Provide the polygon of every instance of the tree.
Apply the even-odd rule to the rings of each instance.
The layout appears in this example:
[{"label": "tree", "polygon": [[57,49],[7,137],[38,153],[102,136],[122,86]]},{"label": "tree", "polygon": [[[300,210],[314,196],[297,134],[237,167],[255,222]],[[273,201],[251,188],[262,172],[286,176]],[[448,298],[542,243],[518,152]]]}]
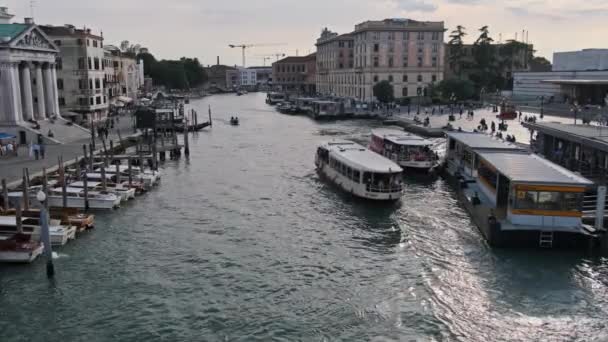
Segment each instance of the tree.
[{"label": "tree", "polygon": [[454,95],[457,100],[467,100],[473,98],[475,95],[475,85],[470,80],[466,80],[453,78],[441,81],[436,87],[441,94],[441,96],[444,100],[448,100]]},{"label": "tree", "polygon": [[504,86],[504,79],[501,74],[497,62],[497,55],[496,46],[492,44],[493,40],[490,36],[488,26],[484,26],[479,29],[480,35],[473,45],[473,54],[475,62],[473,70],[469,77],[475,84],[478,91],[483,88],[489,91]]},{"label": "tree", "polygon": [[449,47],[449,54],[448,58],[450,63],[453,65],[453,69],[455,69],[458,76],[461,77],[464,66],[464,44],[463,39],[466,35],[465,30],[466,28],[460,25],[458,25],[455,30],[450,33],[450,39],[448,43]]},{"label": "tree", "polygon": [[552,70],[552,63],[545,58],[540,56],[536,56],[538,57],[533,57],[530,62],[530,71],[535,72],[547,72]]},{"label": "tree", "polygon": [[392,85],[388,80],[384,80],[375,84],[373,88],[373,93],[376,98],[379,102],[385,103],[394,102],[394,90]]},{"label": "tree", "polygon": [[179,60],[183,63],[186,74],[187,79],[190,87],[196,87],[204,84],[207,80],[207,75],[204,69],[197,58],[192,59],[190,58],[183,57]]},{"label": "tree", "polygon": [[[189,89],[193,87],[197,87],[203,85],[208,79],[207,74],[197,58],[191,58],[183,57],[179,60],[165,60],[157,61],[155,57],[151,54],[146,52],[137,54],[137,59],[144,61],[144,74],[152,78],[155,84],[165,86],[172,89]],[[129,45],[124,42],[120,45]]]}]

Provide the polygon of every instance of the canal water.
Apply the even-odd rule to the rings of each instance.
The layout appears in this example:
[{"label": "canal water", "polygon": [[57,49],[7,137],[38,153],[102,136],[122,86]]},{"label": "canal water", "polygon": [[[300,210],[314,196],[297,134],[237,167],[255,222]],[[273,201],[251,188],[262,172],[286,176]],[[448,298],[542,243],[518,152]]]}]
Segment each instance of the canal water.
[{"label": "canal water", "polygon": [[[335,137],[366,140],[372,121],[317,123],[305,117],[284,116],[265,104],[263,93],[240,96],[215,96],[192,103],[203,116],[210,103],[214,118],[213,128],[192,136],[190,160],[169,161],[164,164],[162,186],[114,212],[97,215],[97,228],[57,251],[55,283],[48,283],[41,260],[30,266],[1,266],[0,271],[0,341],[333,341],[340,340],[405,341],[608,340],[608,261],[577,252],[518,250],[496,250],[489,248],[456,200],[453,190],[442,180],[408,176],[404,200],[388,206],[355,200],[318,178],[314,170],[314,155],[317,143]],[[241,126],[229,126],[229,117],[239,115]]]}]

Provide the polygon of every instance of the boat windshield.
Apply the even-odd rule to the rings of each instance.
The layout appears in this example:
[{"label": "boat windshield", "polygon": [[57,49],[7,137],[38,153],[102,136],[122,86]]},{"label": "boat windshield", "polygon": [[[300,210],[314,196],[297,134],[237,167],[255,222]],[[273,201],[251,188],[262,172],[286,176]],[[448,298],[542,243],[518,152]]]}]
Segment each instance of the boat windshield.
[{"label": "boat windshield", "polygon": [[403,189],[401,173],[375,173],[365,172],[363,175],[363,182],[366,186],[367,192],[378,192],[382,193],[399,192]]}]

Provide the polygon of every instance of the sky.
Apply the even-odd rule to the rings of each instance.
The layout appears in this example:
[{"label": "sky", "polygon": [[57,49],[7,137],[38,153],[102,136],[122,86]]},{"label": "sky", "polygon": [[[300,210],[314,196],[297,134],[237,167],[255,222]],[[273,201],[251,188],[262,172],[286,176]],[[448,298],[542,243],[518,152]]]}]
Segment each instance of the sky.
[{"label": "sky", "polygon": [[[216,56],[220,56],[221,64],[242,64],[241,49],[230,49],[227,44],[285,44],[253,47],[247,50],[247,65],[263,65],[264,57],[280,53],[288,55],[304,55],[315,51],[315,41],[324,27],[341,34],[354,30],[354,25],[363,21],[390,18],[406,18],[423,21],[445,21],[446,37],[458,24],[466,27],[468,33],[465,42],[473,42],[477,37],[479,28],[487,24],[495,41],[522,37],[522,30],[528,30],[529,42],[534,44],[537,55],[552,59],[553,52],[578,50],[585,48],[608,48],[605,37],[608,37],[608,1],[604,0],[325,0],[107,0],[100,1],[82,0],[35,0],[33,9],[35,22],[41,24],[86,26],[97,33],[103,32],[105,44],[119,45],[123,39],[146,47],[159,59],[178,58],[182,56],[197,57],[204,65],[216,63]],[[20,22],[31,13],[30,0],[0,0],[0,4],[9,7],[9,12],[16,15],[13,22]],[[274,57],[265,63],[274,61]]]}]

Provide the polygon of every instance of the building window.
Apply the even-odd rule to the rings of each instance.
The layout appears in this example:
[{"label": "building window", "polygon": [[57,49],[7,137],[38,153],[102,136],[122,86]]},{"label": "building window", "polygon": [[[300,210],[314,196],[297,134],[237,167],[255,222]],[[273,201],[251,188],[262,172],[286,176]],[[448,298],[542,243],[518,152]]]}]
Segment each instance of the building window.
[{"label": "building window", "polygon": [[391,56],[389,56],[388,59],[388,67],[393,67],[394,65],[393,57]]},{"label": "building window", "polygon": [[83,90],[86,89],[86,80],[84,79],[79,79],[78,81],[79,89]]},{"label": "building window", "polygon": [[388,49],[390,53],[394,52],[394,43],[389,43],[388,48]]},{"label": "building window", "polygon": [[373,61],[373,65],[374,67],[378,67],[379,65],[379,57],[377,56],[375,56]]},{"label": "building window", "polygon": [[100,62],[99,58],[95,57],[94,60],[94,66],[95,70],[100,70]]},{"label": "building window", "polygon": [[424,32],[418,32],[417,35],[417,40],[422,41],[420,40],[424,40],[424,36],[425,36]]},{"label": "building window", "polygon": [[95,102],[94,97],[90,97],[92,98],[89,98],[89,103],[91,106],[94,105],[94,100]]},{"label": "building window", "polygon": [[97,89],[101,89],[101,84],[100,79],[95,79],[95,88]]},{"label": "building window", "polygon": [[91,79],[89,79],[89,89],[92,89],[90,90],[94,89],[93,86],[93,80]]},{"label": "building window", "polygon": [[403,87],[402,90],[402,95],[403,97],[407,97],[408,95],[408,89],[407,87]]},{"label": "building window", "polygon": [[391,82],[393,82],[393,76],[391,75],[388,76],[388,81]]},{"label": "building window", "polygon": [[423,59],[422,57],[418,57],[418,67],[423,67]]},{"label": "building window", "polygon": [[422,75],[418,75],[417,77],[417,81],[420,82],[424,81],[423,80],[423,76]]},{"label": "building window", "polygon": [[58,100],[59,105],[61,106],[65,106],[66,103],[65,98],[61,97],[59,97]]},{"label": "building window", "polygon": [[91,40],[87,39],[87,46],[90,46],[90,41]]},{"label": "building window", "polygon": [[95,40],[93,40],[93,47],[98,47],[98,42]]},{"label": "building window", "polygon": [[373,32],[373,40],[379,40],[380,38],[380,32]]},{"label": "building window", "polygon": [[374,75],[373,80],[374,82],[378,82],[378,78],[379,80],[378,75]]},{"label": "building window", "polygon": [[409,32],[403,32],[403,40],[405,41],[409,40]]},{"label": "building window", "polygon": [[55,40],[53,41],[56,46],[61,46],[61,40]]},{"label": "building window", "polygon": [[403,75],[403,81],[404,83],[408,82],[408,75],[404,74],[406,75]]},{"label": "building window", "polygon": [[101,96],[97,96],[96,99],[96,104],[98,105],[102,104],[102,100]]},{"label": "building window", "polygon": [[88,57],[88,69],[90,70],[94,69],[93,68],[92,58],[90,57]]},{"label": "building window", "polygon": [[343,48],[344,47],[344,43],[345,42],[341,41],[339,42],[338,43],[338,47]]},{"label": "building window", "polygon": [[78,60],[78,67],[81,71],[82,70],[86,69],[85,59],[84,57],[80,57]]},{"label": "building window", "polygon": [[388,40],[394,40],[395,38],[395,32],[388,32]]},{"label": "building window", "polygon": [[82,46],[83,44],[83,40],[81,39],[77,39],[77,45]]},{"label": "building window", "polygon": [[57,57],[56,60],[56,70],[62,70],[63,66],[62,68],[62,61],[61,57]]},{"label": "building window", "polygon": [[439,49],[439,45],[438,43],[434,43],[432,46],[432,52],[437,53]]},{"label": "building window", "polygon": [[87,102],[87,98],[79,98],[79,105],[84,106],[86,106],[88,101]]},{"label": "building window", "polygon": [[57,89],[59,90],[63,90],[64,86],[63,81],[63,79],[59,78],[57,80]]},{"label": "building window", "polygon": [[438,57],[434,56],[432,58],[432,66],[435,67],[437,66],[437,58]]},{"label": "building window", "polygon": [[379,52],[379,44],[377,43],[374,44],[374,49],[373,51],[375,52]]},{"label": "building window", "polygon": [[409,57],[405,56],[403,58],[403,67],[408,67],[408,58]]},{"label": "building window", "polygon": [[437,80],[437,76],[436,75],[432,75],[432,82],[436,82]]},{"label": "building window", "polygon": [[432,32],[432,40],[437,41],[435,40],[439,40],[439,32]]},{"label": "building window", "polygon": [[107,96],[104,95],[103,98],[103,102],[104,104],[107,103]]}]

